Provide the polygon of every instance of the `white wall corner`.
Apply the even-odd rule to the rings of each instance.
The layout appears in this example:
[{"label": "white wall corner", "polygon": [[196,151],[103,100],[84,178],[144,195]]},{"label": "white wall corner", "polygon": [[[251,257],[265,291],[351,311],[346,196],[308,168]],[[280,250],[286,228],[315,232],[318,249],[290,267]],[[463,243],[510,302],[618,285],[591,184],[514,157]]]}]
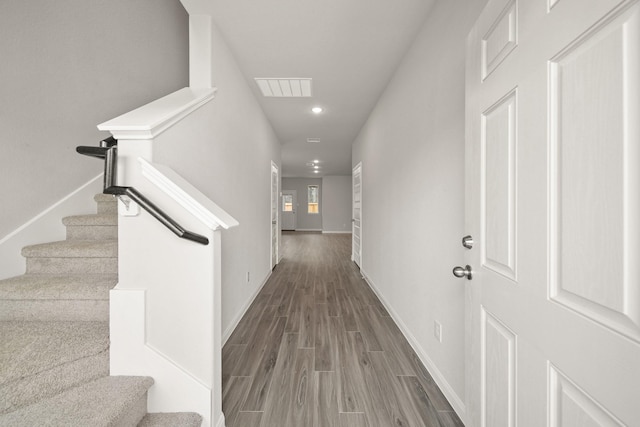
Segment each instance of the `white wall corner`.
[{"label": "white wall corner", "polygon": [[365,271],[361,269],[362,276],[380,300],[400,329],[402,333],[418,356],[425,367],[445,396],[460,419],[466,423],[466,407],[463,401],[446,379],[445,377],[435,364],[419,344],[419,342],[404,323],[401,318],[384,297],[374,283],[370,280]]},{"label": "white wall corner", "polygon": [[212,45],[211,40],[212,34],[211,27],[212,23],[211,16],[207,15],[189,15],[189,77],[190,87],[195,88],[213,88],[212,75]]}]

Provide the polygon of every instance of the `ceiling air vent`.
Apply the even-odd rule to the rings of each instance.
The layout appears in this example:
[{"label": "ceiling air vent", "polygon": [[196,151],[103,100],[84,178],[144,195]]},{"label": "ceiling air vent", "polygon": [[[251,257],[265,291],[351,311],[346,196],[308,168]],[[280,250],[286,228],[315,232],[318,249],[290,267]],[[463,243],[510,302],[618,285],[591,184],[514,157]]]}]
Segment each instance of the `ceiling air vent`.
[{"label": "ceiling air vent", "polygon": [[320,138],[307,138],[307,143],[318,143],[320,142]]},{"label": "ceiling air vent", "polygon": [[312,97],[311,84],[312,78],[254,78],[264,97]]}]

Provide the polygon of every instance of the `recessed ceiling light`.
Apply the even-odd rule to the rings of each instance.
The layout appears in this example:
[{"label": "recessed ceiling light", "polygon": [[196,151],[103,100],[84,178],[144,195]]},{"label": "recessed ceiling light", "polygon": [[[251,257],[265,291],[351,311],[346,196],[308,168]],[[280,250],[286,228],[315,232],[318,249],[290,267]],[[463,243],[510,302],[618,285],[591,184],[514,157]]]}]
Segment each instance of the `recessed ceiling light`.
[{"label": "recessed ceiling light", "polygon": [[315,164],[319,163],[319,160],[313,160],[313,163],[317,163]]},{"label": "recessed ceiling light", "polygon": [[318,114],[322,112],[323,110],[323,108],[319,107],[313,107],[311,111],[316,114]]},{"label": "recessed ceiling light", "polygon": [[315,172],[316,174],[320,172],[318,170],[314,170],[314,174]]},{"label": "recessed ceiling light", "polygon": [[315,165],[314,168],[317,169],[320,167],[317,165]]}]

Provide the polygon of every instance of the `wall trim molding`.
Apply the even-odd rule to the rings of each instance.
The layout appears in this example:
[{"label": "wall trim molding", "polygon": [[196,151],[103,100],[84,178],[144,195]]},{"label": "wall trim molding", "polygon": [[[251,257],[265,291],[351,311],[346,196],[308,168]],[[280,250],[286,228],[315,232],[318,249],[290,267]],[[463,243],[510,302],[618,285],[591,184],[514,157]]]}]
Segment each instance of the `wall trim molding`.
[{"label": "wall trim molding", "polygon": [[398,326],[402,333],[418,356],[423,364],[445,396],[461,420],[466,420],[466,407],[463,401],[454,390],[428,355],[420,345],[415,337],[404,323],[401,318],[388,302],[373,282],[361,268],[361,273],[363,278],[378,297],[393,319]]},{"label": "wall trim molding", "polygon": [[62,217],[96,212],[96,204],[93,198],[96,194],[102,192],[102,173],[101,173],[39,213],[17,228],[0,239],[0,259],[2,259],[2,267],[0,271],[0,279],[11,277],[24,274],[26,266],[25,258],[21,254],[21,249],[25,246],[51,241],[64,240],[66,235],[66,229],[62,222]]},{"label": "wall trim molding", "polygon": [[325,234],[352,234],[352,231],[331,231],[323,230],[322,233]]},{"label": "wall trim molding", "polygon": [[98,125],[98,129],[102,131],[109,131],[118,140],[151,140],[158,136],[213,99],[218,88],[194,88],[186,87],[122,115]]}]

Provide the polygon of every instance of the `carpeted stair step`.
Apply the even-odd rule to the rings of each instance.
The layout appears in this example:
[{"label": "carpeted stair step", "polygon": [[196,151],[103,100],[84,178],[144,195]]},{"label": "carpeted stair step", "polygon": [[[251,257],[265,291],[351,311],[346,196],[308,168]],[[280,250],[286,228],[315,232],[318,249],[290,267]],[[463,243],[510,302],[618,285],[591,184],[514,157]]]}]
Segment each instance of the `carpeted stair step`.
[{"label": "carpeted stair step", "polygon": [[48,426],[81,427],[115,427],[136,426],[146,414],[147,391],[153,383],[153,379],[146,377],[136,377],[115,376],[99,378],[92,382],[75,387],[57,395],[10,413],[0,416],[0,425],[16,427]]},{"label": "carpeted stair step", "polygon": [[116,213],[107,213],[103,214],[98,214],[71,216],[63,218],[62,222],[66,227],[66,234],[67,240],[115,240],[118,236],[118,217]]},{"label": "carpeted stair step", "polygon": [[139,427],[200,427],[202,423],[202,417],[196,413],[148,413],[137,426]]},{"label": "carpeted stair step", "polygon": [[84,240],[66,240],[62,241],[28,246],[22,249],[22,254],[26,259],[27,273],[36,274],[54,274],[58,275],[71,274],[117,274],[117,240],[98,241]]},{"label": "carpeted stair step", "polygon": [[99,193],[94,196],[94,200],[97,205],[97,213],[100,214],[108,214],[108,213],[112,214],[117,213],[117,200],[116,196]]},{"label": "carpeted stair step", "polygon": [[6,279],[0,281],[0,321],[14,320],[35,321],[100,321],[109,322],[109,292],[117,283],[117,275],[66,275],[62,276],[29,274]]},{"label": "carpeted stair step", "polygon": [[65,390],[107,375],[109,371],[109,330],[107,322],[38,322],[6,321],[0,323],[0,415],[55,395]]}]

